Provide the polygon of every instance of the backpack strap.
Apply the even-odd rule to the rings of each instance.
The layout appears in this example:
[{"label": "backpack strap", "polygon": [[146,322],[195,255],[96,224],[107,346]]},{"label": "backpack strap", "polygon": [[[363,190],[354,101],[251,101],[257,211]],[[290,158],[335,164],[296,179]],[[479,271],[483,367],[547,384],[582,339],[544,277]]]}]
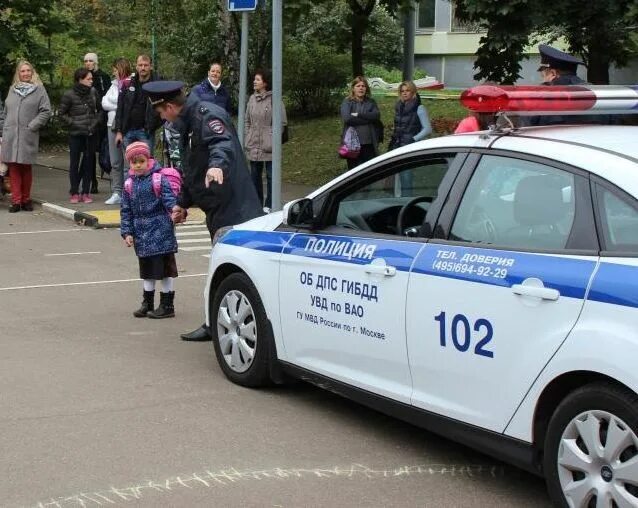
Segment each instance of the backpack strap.
[{"label": "backpack strap", "polygon": [[152,184],[153,190],[155,194],[158,198],[161,196],[161,179],[162,175],[161,172],[156,172],[152,173]]}]

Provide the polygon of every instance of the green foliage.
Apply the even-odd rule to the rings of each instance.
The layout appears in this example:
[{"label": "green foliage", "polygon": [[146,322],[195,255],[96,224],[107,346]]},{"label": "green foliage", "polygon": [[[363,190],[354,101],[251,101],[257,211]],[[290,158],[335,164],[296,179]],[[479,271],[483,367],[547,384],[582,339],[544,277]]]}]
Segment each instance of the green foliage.
[{"label": "green foliage", "polygon": [[456,5],[456,14],[461,20],[479,24],[487,33],[480,41],[475,67],[479,70],[473,77],[478,80],[489,80],[505,83],[512,83],[518,79],[521,67],[519,62],[526,57],[524,50],[529,43],[531,34],[535,34],[534,41],[549,42],[563,36],[573,52],[582,56],[588,64],[588,80],[594,83],[608,83],[608,68],[613,62],[621,66],[626,64],[630,55],[636,53],[636,42],[632,35],[637,17],[635,0],[604,0],[584,3],[580,0],[511,0],[506,2],[489,0],[457,0]]},{"label": "green foliage", "polygon": [[[302,15],[294,26],[294,30],[290,35],[291,40],[302,43],[310,43],[314,41],[332,48],[339,53],[350,53],[352,48],[351,11],[345,0],[338,0],[334,2],[323,3],[319,2],[310,8],[307,14]],[[377,5],[370,14],[368,29],[363,38],[363,57],[366,63],[371,63],[389,67],[396,67],[400,65],[402,60],[402,30],[399,24],[386,9]]]},{"label": "green foliage", "polygon": [[5,55],[0,61],[0,90],[5,91],[8,87],[15,71],[16,62],[21,58],[25,58],[32,62],[40,74],[46,74],[53,66],[53,59],[52,52],[48,46],[47,39],[57,31],[66,29],[68,24],[51,0],[4,0],[0,9],[0,54]]},{"label": "green foliage", "polygon": [[[291,43],[286,45],[283,58],[284,76],[284,87],[291,106],[291,113],[301,114],[305,116],[318,116],[333,112],[337,109],[342,97],[339,92],[348,78],[348,70],[349,58],[348,54],[338,54],[330,47],[315,43],[311,44]],[[316,62],[321,62],[320,67]]]},{"label": "green foliage", "polygon": [[[378,77],[389,83],[397,83],[403,81],[403,77],[402,70],[395,68],[386,68],[380,65],[372,64],[366,64],[364,67],[364,75],[368,78]],[[421,69],[415,68],[413,75],[413,80],[421,79],[427,77],[427,73]]]}]

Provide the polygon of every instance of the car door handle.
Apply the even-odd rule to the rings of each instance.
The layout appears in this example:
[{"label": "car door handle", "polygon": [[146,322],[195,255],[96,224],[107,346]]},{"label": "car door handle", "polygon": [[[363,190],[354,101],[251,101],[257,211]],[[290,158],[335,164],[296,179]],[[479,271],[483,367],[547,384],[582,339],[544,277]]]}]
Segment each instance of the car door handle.
[{"label": "car door handle", "polygon": [[394,276],[396,273],[396,268],[392,266],[388,266],[384,264],[374,264],[372,263],[365,266],[365,272],[369,274],[388,276]]},{"label": "car door handle", "polygon": [[559,299],[560,293],[558,290],[550,288],[540,287],[528,285],[518,284],[512,285],[512,290],[514,294],[522,296],[529,296],[539,298],[541,299],[555,301]]}]

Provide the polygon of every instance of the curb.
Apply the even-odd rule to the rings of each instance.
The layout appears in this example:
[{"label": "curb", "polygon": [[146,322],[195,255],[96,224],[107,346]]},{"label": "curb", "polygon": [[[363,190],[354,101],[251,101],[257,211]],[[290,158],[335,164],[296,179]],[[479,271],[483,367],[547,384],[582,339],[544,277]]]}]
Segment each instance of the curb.
[{"label": "curb", "polygon": [[98,228],[99,227],[103,228],[110,227],[119,227],[119,224],[108,224],[100,225],[98,219],[89,213],[78,211],[55,204],[36,199],[33,199],[34,202],[40,204],[43,210],[60,217],[68,219],[80,224],[90,227]]}]

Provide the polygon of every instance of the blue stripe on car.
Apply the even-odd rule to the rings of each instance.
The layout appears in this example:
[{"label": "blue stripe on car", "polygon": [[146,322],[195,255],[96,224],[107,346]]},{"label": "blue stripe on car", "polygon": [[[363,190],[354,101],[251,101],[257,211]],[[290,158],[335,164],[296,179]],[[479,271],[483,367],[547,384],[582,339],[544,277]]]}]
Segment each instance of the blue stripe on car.
[{"label": "blue stripe on car", "polygon": [[[401,271],[446,278],[502,287],[510,287],[532,277],[538,277],[546,287],[558,290],[562,296],[583,299],[593,270],[597,261],[559,256],[465,247],[450,245],[341,236],[297,234],[288,232],[261,232],[242,230],[233,230],[224,236],[220,243],[269,252],[278,252],[290,255],[361,265],[369,264],[372,259],[318,252],[308,247],[310,239],[340,242],[350,245],[355,243],[375,246],[374,258],[383,258],[387,264]],[[630,307],[638,308],[638,292],[634,281],[638,280],[638,267],[629,265],[601,263],[588,296],[589,300]],[[461,273],[436,269],[434,265],[439,251],[454,252],[453,262],[462,263],[463,256],[480,256],[512,260],[512,265],[506,267],[497,263],[479,265],[494,268],[508,268],[504,277],[484,276],[473,273]]]}]

